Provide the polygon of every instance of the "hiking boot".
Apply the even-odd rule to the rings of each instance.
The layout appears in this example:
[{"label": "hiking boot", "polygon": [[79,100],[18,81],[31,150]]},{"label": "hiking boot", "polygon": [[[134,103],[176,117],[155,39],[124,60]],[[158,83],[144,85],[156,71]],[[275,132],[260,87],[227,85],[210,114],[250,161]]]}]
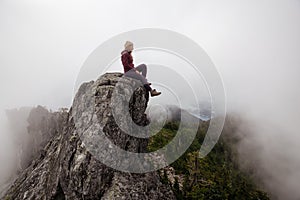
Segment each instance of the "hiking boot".
[{"label": "hiking boot", "polygon": [[161,93],[162,92],[157,92],[156,89],[155,89],[151,90],[150,94],[151,92],[151,97],[160,95]]}]

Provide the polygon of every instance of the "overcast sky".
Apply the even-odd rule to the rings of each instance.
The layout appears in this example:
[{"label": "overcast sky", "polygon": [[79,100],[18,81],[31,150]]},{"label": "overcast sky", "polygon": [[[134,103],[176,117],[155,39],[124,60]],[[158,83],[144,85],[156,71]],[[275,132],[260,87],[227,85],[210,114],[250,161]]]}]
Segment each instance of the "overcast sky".
[{"label": "overcast sky", "polygon": [[0,88],[1,96],[0,109],[27,106],[43,105],[53,109],[61,107],[70,107],[72,100],[73,88],[80,69],[89,54],[103,42],[120,33],[139,28],[163,28],[176,31],[189,37],[195,41],[207,52],[222,76],[227,95],[228,109],[238,109],[245,108],[250,112],[262,112],[263,115],[274,112],[275,109],[285,106],[281,114],[285,118],[292,116],[299,119],[300,111],[298,104],[292,105],[300,100],[300,89],[297,90],[300,59],[299,53],[300,45],[300,0],[264,1],[173,1],[80,1],[49,1],[29,0],[23,1],[9,0],[0,0],[0,64],[1,68],[0,79]]},{"label": "overcast sky", "polygon": [[90,53],[101,43],[122,32],[145,27],[170,29],[186,35],[198,43],[209,55],[222,75],[227,90],[228,100],[240,102],[241,96],[255,100],[262,94],[275,95],[288,95],[294,87],[290,87],[285,84],[280,86],[282,82],[289,81],[291,86],[296,84],[299,67],[300,20],[299,1],[171,1],[83,1],[48,1],[28,0],[24,1],[6,0],[0,0],[0,31],[1,101],[1,107],[14,107],[40,104],[55,109],[62,106],[70,107],[73,86],[81,66]]},{"label": "overcast sky", "polygon": [[[1,96],[0,107],[0,113],[6,108],[43,105],[53,109],[71,106],[74,85],[80,69],[88,55],[103,42],[120,33],[139,28],[162,28],[172,30],[183,34],[194,40],[206,51],[221,74],[227,94],[227,105],[228,111],[238,111],[246,115],[280,127],[288,141],[299,140],[299,131],[297,126],[300,122],[300,78],[300,0],[244,0],[213,1],[189,0],[185,1],[173,0],[156,0],[148,1],[134,0],[130,1],[116,0],[103,1],[53,0],[0,0],[0,92]],[[278,142],[282,135],[278,134]],[[296,159],[300,161],[299,154]]]}]

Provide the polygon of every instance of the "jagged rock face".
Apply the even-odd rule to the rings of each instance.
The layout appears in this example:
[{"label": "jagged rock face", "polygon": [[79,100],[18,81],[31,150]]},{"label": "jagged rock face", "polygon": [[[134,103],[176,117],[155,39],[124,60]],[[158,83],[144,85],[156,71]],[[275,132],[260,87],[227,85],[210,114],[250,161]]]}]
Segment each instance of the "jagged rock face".
[{"label": "jagged rock face", "polygon": [[43,149],[53,136],[54,137],[57,133],[61,133],[63,127],[62,122],[67,118],[68,114],[65,110],[61,110],[56,112],[52,112],[41,106],[33,107],[22,107],[18,109],[12,109],[6,110],[6,114],[8,122],[8,127],[9,129],[7,133],[12,138],[13,144],[14,153],[10,153],[14,156],[11,156],[9,161],[13,167],[10,168],[3,172],[0,181],[0,197],[2,197],[4,193],[18,175],[29,166],[32,161],[43,153]]},{"label": "jagged rock face", "polygon": [[63,130],[63,122],[67,119],[68,113],[65,111],[54,112],[50,112],[45,108],[41,106],[37,106],[37,107],[32,109],[27,119],[28,123],[27,132],[29,136],[29,141],[26,154],[28,158],[26,161],[24,157],[22,166],[27,167],[33,159],[40,155],[44,151],[44,147],[46,146],[50,139],[56,135]]},{"label": "jagged rock face", "polygon": [[68,113],[65,111],[54,112],[50,112],[45,108],[41,106],[38,106],[33,108],[29,107],[24,107],[17,109],[6,110],[6,115],[8,119],[10,131],[12,135],[13,140],[16,145],[15,148],[17,152],[17,169],[22,170],[28,167],[32,160],[38,156],[49,141],[53,136],[62,131],[62,123],[67,116]]},{"label": "jagged rock face", "polygon": [[[97,80],[82,84],[77,93],[67,119],[63,123],[63,131],[51,139],[38,159],[34,160],[30,166],[22,173],[6,193],[3,199],[93,199],[176,199],[169,186],[161,184],[157,171],[141,174],[136,174],[120,172],[104,165],[87,150],[86,144],[82,142],[80,134],[91,134],[91,138],[95,132],[82,132],[82,126],[76,126],[77,120],[77,116],[86,116],[88,120],[93,114],[92,120],[86,123],[98,123],[102,125],[104,133],[114,144],[127,151],[136,152],[146,152],[148,139],[138,138],[125,134],[118,126],[114,120],[110,106],[111,95],[115,86],[122,74],[120,73],[108,73],[103,75]],[[143,87],[139,87],[134,93],[129,103],[130,115],[135,123],[142,126],[147,125],[149,121],[144,113],[147,106],[149,95]],[[94,95],[94,102],[88,102],[85,101],[89,95]]]}]

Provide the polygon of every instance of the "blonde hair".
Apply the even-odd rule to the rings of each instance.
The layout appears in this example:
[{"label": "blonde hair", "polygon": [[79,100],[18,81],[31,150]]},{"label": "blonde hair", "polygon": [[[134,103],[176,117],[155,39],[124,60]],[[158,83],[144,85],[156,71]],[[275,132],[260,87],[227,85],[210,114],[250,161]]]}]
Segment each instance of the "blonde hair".
[{"label": "blonde hair", "polygon": [[133,43],[129,41],[126,41],[124,45],[125,49],[126,50],[130,50],[128,49],[132,44],[133,46]]}]

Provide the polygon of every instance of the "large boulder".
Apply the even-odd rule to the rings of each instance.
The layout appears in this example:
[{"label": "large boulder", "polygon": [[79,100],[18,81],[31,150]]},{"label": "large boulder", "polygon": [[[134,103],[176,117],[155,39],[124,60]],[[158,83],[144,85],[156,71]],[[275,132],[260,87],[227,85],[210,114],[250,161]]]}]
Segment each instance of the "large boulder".
[{"label": "large boulder", "polygon": [[[87,149],[88,139],[83,142],[82,138],[91,138],[96,137],[99,132],[103,132],[108,139],[123,150],[138,153],[147,151],[148,139],[135,137],[127,134],[116,124],[111,106],[111,99],[116,85],[123,74],[121,73],[106,73],[95,81],[88,82],[81,85],[75,97],[71,108],[66,119],[63,123],[63,130],[50,140],[47,144],[42,154],[36,159],[31,164],[27,169],[23,171],[6,193],[4,199],[95,199],[176,199],[170,187],[161,183],[157,172],[137,173],[122,172],[109,167],[101,162],[98,158]],[[139,86],[134,92],[129,102],[129,107],[130,115],[135,124],[142,126],[149,124],[145,111],[147,107],[149,96],[144,87]],[[126,77],[121,84],[137,84]],[[109,152],[108,147],[104,144],[96,149]],[[124,94],[120,94],[121,102],[123,97],[128,91],[124,90]]]}]

